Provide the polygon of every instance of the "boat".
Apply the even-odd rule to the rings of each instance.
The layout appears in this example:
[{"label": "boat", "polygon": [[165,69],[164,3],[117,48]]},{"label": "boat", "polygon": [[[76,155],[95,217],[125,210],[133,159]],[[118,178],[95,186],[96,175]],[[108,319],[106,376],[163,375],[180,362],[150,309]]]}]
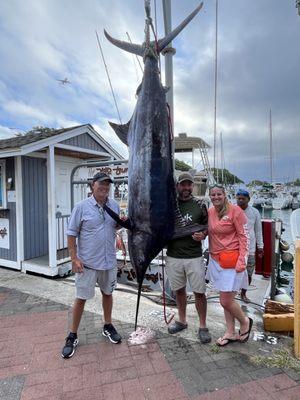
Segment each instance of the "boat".
[{"label": "boat", "polygon": [[268,199],[263,202],[261,206],[263,210],[273,210],[273,205],[271,200],[269,199]]},{"label": "boat", "polygon": [[290,208],[293,200],[292,196],[288,193],[284,192],[277,192],[276,197],[275,196],[272,200],[273,208],[277,210],[286,209]]},{"label": "boat", "polygon": [[299,193],[297,192],[292,192],[291,195],[292,195],[292,199],[291,206],[292,210],[296,210],[296,209],[300,208],[300,204]]},{"label": "boat", "polygon": [[298,239],[300,239],[300,207],[292,212],[290,219],[291,230],[293,241],[295,241]]}]

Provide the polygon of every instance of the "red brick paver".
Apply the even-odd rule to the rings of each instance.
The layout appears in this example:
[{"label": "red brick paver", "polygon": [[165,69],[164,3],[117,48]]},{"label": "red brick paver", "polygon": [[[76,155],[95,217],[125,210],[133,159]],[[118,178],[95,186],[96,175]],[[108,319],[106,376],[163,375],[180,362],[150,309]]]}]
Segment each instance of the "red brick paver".
[{"label": "red brick paver", "polygon": [[7,293],[0,293],[0,305],[5,302],[5,301],[9,295],[8,291]]},{"label": "red brick paver", "polygon": [[280,399],[289,400],[300,400],[300,386],[285,374],[279,374],[268,378],[260,379],[226,389],[221,390],[194,397],[193,400],[265,400],[276,400]]},{"label": "red brick paver", "polygon": [[62,360],[60,353],[67,325],[67,311],[53,311],[49,312],[13,315],[0,318],[0,345],[2,350],[0,357],[0,377],[10,377],[18,375],[26,375],[21,400],[48,399],[72,400],[113,399],[131,400],[158,399],[170,400],[181,399],[188,399],[182,386],[171,371],[169,366],[157,343],[129,347],[126,342],[116,346],[108,342],[102,342],[90,345],[79,346],[74,357],[68,360]]},{"label": "red brick paver", "polygon": [[[114,345],[108,341],[100,341],[94,344],[79,345],[74,356],[68,360],[62,359],[60,354],[65,334],[67,330],[68,310],[18,314],[0,317],[0,379],[22,376],[25,381],[21,395],[21,400],[140,400],[271,400],[279,399],[290,400],[300,400],[300,387],[298,383],[283,373],[266,378],[254,380],[240,385],[234,385],[229,388],[218,390],[201,395],[191,396],[187,395],[188,386],[184,387],[171,368],[172,364],[168,363],[157,342],[136,346],[129,346],[125,341],[118,345]],[[7,299],[9,293],[0,293],[0,304]],[[186,386],[189,376],[185,376],[186,381],[181,380]]]}]

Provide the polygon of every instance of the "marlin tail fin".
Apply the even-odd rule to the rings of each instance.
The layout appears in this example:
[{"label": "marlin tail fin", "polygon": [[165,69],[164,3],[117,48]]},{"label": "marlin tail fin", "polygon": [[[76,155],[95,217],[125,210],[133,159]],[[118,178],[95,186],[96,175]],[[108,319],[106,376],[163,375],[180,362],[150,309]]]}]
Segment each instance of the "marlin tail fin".
[{"label": "marlin tail fin", "polygon": [[159,40],[158,43],[159,50],[160,52],[177,36],[185,27],[196,15],[199,12],[203,5],[202,1],[197,8],[182,21],[180,25],[171,32],[165,37],[164,38]]},{"label": "marlin tail fin", "polygon": [[111,43],[120,48],[128,52],[141,56],[143,56],[144,52],[142,45],[140,45],[123,41],[116,39],[110,36],[106,30],[104,30],[104,33],[106,37]]}]

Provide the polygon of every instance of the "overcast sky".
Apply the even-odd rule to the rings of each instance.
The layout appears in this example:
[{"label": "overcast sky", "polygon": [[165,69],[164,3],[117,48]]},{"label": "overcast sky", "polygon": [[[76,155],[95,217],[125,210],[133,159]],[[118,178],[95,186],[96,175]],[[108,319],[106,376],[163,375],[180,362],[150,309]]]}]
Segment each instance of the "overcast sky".
[{"label": "overcast sky", "polygon": [[[89,123],[125,157],[126,149],[108,126],[107,120],[118,120],[94,31],[98,31],[123,123],[130,119],[136,102],[135,92],[142,76],[137,62],[133,56],[111,45],[103,36],[103,27],[114,37],[125,40],[127,31],[133,42],[140,43],[144,40],[144,0],[0,0],[0,138],[11,137],[17,132],[25,132],[38,125],[57,128]],[[274,180],[283,181],[300,178],[300,19],[293,0],[219,0],[219,27],[217,131],[223,133],[225,167],[247,182],[254,178],[270,180],[269,151],[269,110],[272,108],[274,149]],[[208,144],[213,145],[214,93],[215,0],[205,0],[203,9],[173,42],[176,52],[174,59],[174,112],[175,134],[182,132],[203,138]],[[172,27],[180,23],[200,2],[194,0],[172,0]],[[163,17],[161,0],[157,0],[158,37],[163,37]],[[72,83],[63,85],[56,80],[66,78]],[[212,163],[213,155],[212,148],[208,154]],[[154,18],[154,0],[152,0],[152,14]]]}]

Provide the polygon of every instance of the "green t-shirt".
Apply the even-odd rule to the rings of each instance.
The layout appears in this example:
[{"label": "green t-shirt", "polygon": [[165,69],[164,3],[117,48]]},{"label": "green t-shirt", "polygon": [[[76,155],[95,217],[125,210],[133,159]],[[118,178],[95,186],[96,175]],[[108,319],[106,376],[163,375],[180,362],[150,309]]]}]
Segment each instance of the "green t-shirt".
[{"label": "green t-shirt", "polygon": [[[171,257],[178,258],[196,258],[202,256],[202,246],[200,241],[195,241],[191,235],[182,238],[174,239],[169,242],[167,248],[167,255]],[[200,207],[192,197],[189,201],[182,201],[178,198],[178,204],[182,215],[187,221],[195,223],[203,224],[207,224],[207,210],[204,204]]]}]

